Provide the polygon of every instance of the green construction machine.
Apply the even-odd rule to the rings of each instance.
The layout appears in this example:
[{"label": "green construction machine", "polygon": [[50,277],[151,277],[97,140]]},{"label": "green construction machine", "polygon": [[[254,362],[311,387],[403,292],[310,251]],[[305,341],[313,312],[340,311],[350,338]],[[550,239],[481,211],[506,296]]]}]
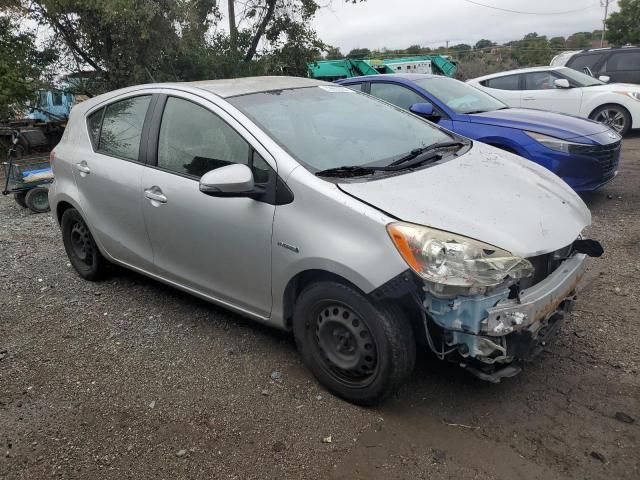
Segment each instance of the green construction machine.
[{"label": "green construction machine", "polygon": [[447,56],[437,55],[423,55],[417,56],[388,59],[352,59],[348,58],[336,60],[327,60],[315,62],[308,64],[308,77],[329,81],[358,76],[391,73],[424,73],[448,76],[454,76],[456,71],[456,63]]}]

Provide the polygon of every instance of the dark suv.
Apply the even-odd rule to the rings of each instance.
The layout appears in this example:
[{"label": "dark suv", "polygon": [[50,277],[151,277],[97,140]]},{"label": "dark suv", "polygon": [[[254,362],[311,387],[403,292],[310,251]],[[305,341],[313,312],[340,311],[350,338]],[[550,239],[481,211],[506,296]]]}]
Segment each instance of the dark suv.
[{"label": "dark suv", "polygon": [[579,71],[590,73],[595,77],[608,76],[611,83],[631,83],[640,84],[640,46],[630,46],[628,47],[594,49],[581,51],[575,53],[569,52],[563,53],[557,56],[552,60],[551,65],[556,66],[566,66]]}]

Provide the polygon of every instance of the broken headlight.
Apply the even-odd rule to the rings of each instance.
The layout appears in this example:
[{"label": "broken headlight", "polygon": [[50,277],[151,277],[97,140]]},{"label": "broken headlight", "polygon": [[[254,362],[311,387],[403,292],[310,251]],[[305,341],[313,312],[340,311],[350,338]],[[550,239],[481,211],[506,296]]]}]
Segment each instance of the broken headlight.
[{"label": "broken headlight", "polygon": [[583,146],[586,144],[571,142],[558,138],[542,134],[536,132],[524,131],[528,136],[543,145],[553,150],[560,151],[560,152],[569,153],[571,146],[580,145],[578,146]]},{"label": "broken headlight", "polygon": [[418,225],[401,222],[387,224],[387,230],[400,254],[411,268],[424,280],[440,285],[466,288],[491,287],[530,276],[535,270],[528,260],[513,255],[509,252],[485,243],[459,235]]}]

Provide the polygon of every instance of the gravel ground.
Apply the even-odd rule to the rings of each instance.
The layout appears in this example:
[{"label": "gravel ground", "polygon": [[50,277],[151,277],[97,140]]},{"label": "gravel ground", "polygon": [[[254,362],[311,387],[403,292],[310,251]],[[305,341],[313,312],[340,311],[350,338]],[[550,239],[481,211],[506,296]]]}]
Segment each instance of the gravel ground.
[{"label": "gravel ground", "polygon": [[53,216],[22,211],[10,198],[0,198],[0,479],[88,478],[353,479],[423,478],[502,479],[640,479],[640,357],[639,353],[640,241],[640,135],[626,140],[620,176],[600,192],[585,199],[594,213],[589,235],[605,244],[605,257],[592,260],[574,312],[549,350],[519,376],[496,385],[481,382],[459,369],[421,354],[413,379],[393,398],[375,410],[356,407],[327,394],[302,366],[290,336],[253,323],[139,275],[116,268],[106,282],[85,283],[70,269]]}]

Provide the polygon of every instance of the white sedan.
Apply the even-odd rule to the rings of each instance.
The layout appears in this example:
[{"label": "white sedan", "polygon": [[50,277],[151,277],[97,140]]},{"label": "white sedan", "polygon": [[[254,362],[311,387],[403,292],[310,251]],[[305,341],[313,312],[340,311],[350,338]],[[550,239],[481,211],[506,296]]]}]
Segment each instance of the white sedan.
[{"label": "white sedan", "polygon": [[640,128],[640,85],[624,84],[608,84],[598,79],[566,67],[551,67],[547,66],[514,70],[488,75],[470,80],[468,83],[496,97],[511,107],[530,108],[559,112],[588,118],[608,125],[619,133],[624,134],[630,130]]}]

